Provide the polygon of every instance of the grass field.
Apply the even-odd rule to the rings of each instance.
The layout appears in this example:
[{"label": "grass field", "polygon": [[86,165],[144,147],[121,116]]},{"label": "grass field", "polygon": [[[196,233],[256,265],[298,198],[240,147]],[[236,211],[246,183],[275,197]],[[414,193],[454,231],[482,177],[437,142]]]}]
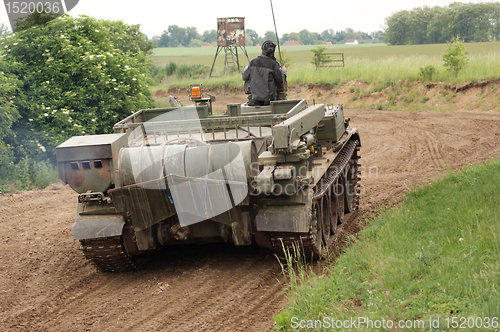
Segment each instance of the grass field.
[{"label": "grass field", "polygon": [[[217,48],[218,47],[206,47],[192,48],[178,47],[176,48],[154,48],[152,57],[154,61],[158,61],[160,64],[160,58],[165,58],[172,59],[180,57],[203,57],[208,56],[209,63],[211,64],[214,58]],[[358,45],[324,45],[329,51],[336,52],[339,50],[356,49],[360,50],[367,47],[371,48],[380,47],[385,47],[387,44],[362,44]],[[305,51],[310,53],[310,49],[314,48],[317,46],[304,45],[299,46],[282,46],[280,50],[285,50],[288,52],[296,52]],[[260,47],[256,46],[247,46],[246,50],[249,55],[255,56],[261,53]]]},{"label": "grass field", "polygon": [[[425,45],[389,46],[382,44],[343,45],[333,45],[327,46],[327,52],[335,52],[344,53],[345,61],[345,68],[326,68],[316,69],[310,62],[313,54],[310,50],[317,46],[294,46],[282,48],[291,59],[291,63],[288,68],[288,80],[290,84],[298,83],[336,85],[357,79],[362,80],[369,84],[387,81],[408,80],[414,80],[419,78],[420,68],[431,64],[438,70],[432,80],[453,83],[460,83],[500,77],[500,42],[490,42],[488,43],[470,43],[465,45],[469,60],[468,66],[455,77],[443,67],[442,55],[447,51],[447,46],[443,44]],[[178,64],[200,64],[211,68],[217,48],[156,48],[152,56],[152,60],[155,65],[164,66],[172,61]],[[184,86],[195,79],[207,86],[222,85],[241,86],[241,77],[236,72],[234,76],[208,79],[207,77],[192,77],[180,80],[174,76],[163,80],[158,88],[167,88],[171,86]],[[215,76],[221,75],[224,58],[224,54],[219,54],[214,71]],[[247,51],[250,59],[260,54],[260,49],[256,47],[248,47]],[[245,56],[240,56],[241,70],[247,63]]]},{"label": "grass field", "polygon": [[[490,180],[500,178],[500,160],[494,160],[485,165],[473,166],[452,174],[431,186],[411,192],[408,198],[401,207],[387,210],[371,221],[369,227],[360,232],[358,241],[341,256],[336,264],[321,276],[310,278],[312,274],[302,263],[297,269],[289,268],[290,286],[288,293],[289,304],[285,310],[275,317],[277,330],[288,330],[297,326],[307,327],[301,330],[314,331],[329,330],[332,320],[346,322],[358,321],[358,325],[343,330],[369,331],[376,330],[384,331],[393,330],[407,331],[418,330],[446,331],[451,330],[484,331],[500,331],[500,195],[497,181]],[[366,323],[359,324],[359,317],[365,317]],[[386,328],[378,328],[383,319]],[[407,325],[397,328],[400,321]],[[393,322],[394,329],[389,326],[389,321]],[[374,326],[370,326],[367,319],[371,320]]]}]

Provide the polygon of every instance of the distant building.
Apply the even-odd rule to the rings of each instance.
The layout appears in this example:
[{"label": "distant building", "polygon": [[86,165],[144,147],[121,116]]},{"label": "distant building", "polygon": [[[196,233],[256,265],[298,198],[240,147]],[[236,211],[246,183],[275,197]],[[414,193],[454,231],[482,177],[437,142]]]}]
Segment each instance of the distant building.
[{"label": "distant building", "polygon": [[326,41],[326,45],[332,45],[332,43],[328,41],[327,43]]},{"label": "distant building", "polygon": [[212,45],[203,45],[200,47],[204,48],[215,47]]},{"label": "distant building", "polygon": [[283,43],[283,46],[298,46],[302,45],[299,43],[301,42],[295,41],[290,40],[292,41],[287,41]]},{"label": "distant building", "polygon": [[359,44],[357,39],[348,39],[347,41],[346,39],[346,44]]}]

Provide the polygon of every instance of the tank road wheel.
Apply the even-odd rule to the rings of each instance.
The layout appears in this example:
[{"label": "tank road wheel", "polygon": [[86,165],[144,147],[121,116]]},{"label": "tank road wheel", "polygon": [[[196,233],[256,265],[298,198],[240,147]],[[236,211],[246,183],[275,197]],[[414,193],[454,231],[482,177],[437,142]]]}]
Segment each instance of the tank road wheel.
[{"label": "tank road wheel", "polygon": [[330,230],[331,210],[330,196],[325,194],[321,199],[321,211],[322,209],[321,218],[321,222],[322,234],[323,242],[325,247],[328,247],[330,243]]},{"label": "tank road wheel", "polygon": [[347,213],[351,212],[352,211],[353,197],[354,192],[352,191],[354,190],[352,177],[352,173],[351,160],[347,166],[344,172],[345,194],[345,209]]},{"label": "tank road wheel", "polygon": [[337,224],[342,224],[344,220],[345,208],[345,187],[343,178],[341,175],[336,181],[332,187],[332,192],[334,196],[336,201],[336,205],[337,209],[336,208],[337,214],[336,212],[337,218]]},{"label": "tank road wheel", "polygon": [[346,176],[344,178],[345,188],[344,186],[345,192],[345,208],[347,213],[349,213],[356,209],[357,205],[357,185],[359,180],[358,175],[358,163],[359,159],[357,154],[357,150],[355,150],[346,168],[346,170],[342,173]]},{"label": "tank road wheel", "polygon": [[316,259],[324,257],[328,254],[328,251],[334,240],[334,236],[331,235],[332,205],[331,196],[327,194],[322,197],[314,201],[312,205],[312,211],[313,225],[312,235],[313,233],[313,250],[310,251]]},{"label": "tank road wheel", "polygon": [[330,221],[330,233],[333,237],[337,232],[338,224],[338,201],[334,193],[334,186],[331,186],[328,193],[330,204],[330,210],[331,214]]},{"label": "tank road wheel", "polygon": [[323,222],[322,221],[323,217],[322,216],[322,212],[319,200],[317,200],[313,202],[312,207],[312,212],[313,224],[317,225],[315,231],[313,225],[313,233],[315,237],[315,242],[316,250],[320,256],[323,246],[323,238],[322,233],[323,235],[322,226]]}]

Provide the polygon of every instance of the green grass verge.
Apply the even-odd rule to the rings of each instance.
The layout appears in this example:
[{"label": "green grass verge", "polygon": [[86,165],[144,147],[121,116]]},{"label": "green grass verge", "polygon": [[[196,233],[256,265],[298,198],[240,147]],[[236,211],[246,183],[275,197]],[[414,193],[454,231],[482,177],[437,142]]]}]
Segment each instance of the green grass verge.
[{"label": "green grass verge", "polygon": [[[291,274],[292,280],[287,294],[289,301],[287,308],[275,317],[277,330],[291,330],[302,321],[303,330],[331,330],[328,326],[333,321],[358,321],[360,316],[372,320],[376,325],[384,320],[387,328],[392,320],[396,330],[440,330],[499,331],[500,307],[500,196],[500,160],[494,160],[484,165],[472,166],[456,173],[452,173],[433,185],[411,192],[402,206],[386,210],[370,222],[370,226],[359,233],[359,241],[352,245],[325,274],[311,278],[304,277],[304,265],[300,265],[303,272]],[[367,321],[366,325],[337,329],[358,331],[387,330],[392,329],[372,327]],[[422,319],[425,328],[409,328]],[[401,319],[405,325],[401,329],[397,325]],[[439,318],[439,328],[431,328],[430,321],[437,327]],[[483,328],[477,328],[481,321]],[[297,275],[302,277],[297,283]],[[486,324],[492,328],[485,329]]]}]

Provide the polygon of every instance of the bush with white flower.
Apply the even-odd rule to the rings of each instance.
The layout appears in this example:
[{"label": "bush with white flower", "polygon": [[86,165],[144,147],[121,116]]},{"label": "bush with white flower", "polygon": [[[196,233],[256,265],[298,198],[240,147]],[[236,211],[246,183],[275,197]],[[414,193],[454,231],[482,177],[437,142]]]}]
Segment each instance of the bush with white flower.
[{"label": "bush with white flower", "polygon": [[[8,36],[0,40],[0,46],[3,60],[12,66],[12,72],[21,82],[20,91],[13,100],[21,117],[14,125],[18,147],[27,155],[34,153],[46,153],[45,157],[53,157],[55,146],[74,135],[110,133],[115,122],[142,108],[151,107],[153,102],[148,87],[149,74],[147,54],[152,47],[138,30],[138,26],[129,26],[120,21],[115,22],[95,19],[85,16],[76,18],[66,15],[49,22]],[[45,148],[46,152],[41,149],[38,144]]]}]

